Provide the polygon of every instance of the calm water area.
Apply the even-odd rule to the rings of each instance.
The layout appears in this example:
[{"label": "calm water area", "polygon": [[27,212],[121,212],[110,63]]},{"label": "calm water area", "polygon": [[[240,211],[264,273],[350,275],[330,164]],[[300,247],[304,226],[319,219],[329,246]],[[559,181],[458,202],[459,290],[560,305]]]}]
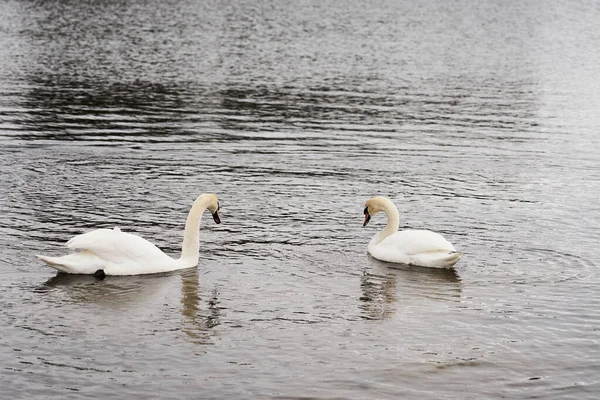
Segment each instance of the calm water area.
[{"label": "calm water area", "polygon": [[[507,1],[159,0],[0,0],[0,399],[304,399],[597,399],[600,390],[600,1]],[[172,256],[179,254],[186,215],[197,194],[218,193],[222,225],[202,218],[199,267],[165,274],[105,278],[60,274],[35,258],[36,254],[63,255],[67,239],[92,229],[115,227],[141,235]],[[384,264],[367,255],[367,242],[386,225],[382,214],[362,228],[364,202],[374,195],[388,196],[399,207],[402,229],[429,229],[443,234],[464,256],[452,271]]]}]

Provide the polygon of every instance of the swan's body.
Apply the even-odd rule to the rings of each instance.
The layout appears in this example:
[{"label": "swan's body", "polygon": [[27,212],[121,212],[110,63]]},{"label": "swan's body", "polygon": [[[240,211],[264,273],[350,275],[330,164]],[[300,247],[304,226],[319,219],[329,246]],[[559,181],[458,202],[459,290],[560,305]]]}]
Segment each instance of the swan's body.
[{"label": "swan's body", "polygon": [[199,256],[199,229],[201,216],[207,208],[212,214],[215,222],[220,223],[218,212],[219,207],[217,196],[213,194],[207,194],[197,197],[188,215],[185,228],[181,257],[177,259],[168,256],[150,242],[134,234],[123,232],[118,228],[110,229],[99,229],[73,237],[67,243],[68,248],[79,251],[60,257],[36,256],[49,265],[62,272],[76,274],[94,274],[101,270],[106,275],[134,275],[167,272],[197,266]]},{"label": "swan's body", "polygon": [[454,246],[439,234],[428,230],[408,230],[398,231],[399,221],[399,214],[395,205],[388,199],[384,197],[375,197],[367,201],[365,209],[365,221],[363,226],[366,226],[372,216],[381,211],[385,212],[388,217],[388,223],[385,229],[374,236],[368,245],[368,252],[374,257],[382,261],[436,268],[451,268],[462,257],[462,253],[455,250]]}]

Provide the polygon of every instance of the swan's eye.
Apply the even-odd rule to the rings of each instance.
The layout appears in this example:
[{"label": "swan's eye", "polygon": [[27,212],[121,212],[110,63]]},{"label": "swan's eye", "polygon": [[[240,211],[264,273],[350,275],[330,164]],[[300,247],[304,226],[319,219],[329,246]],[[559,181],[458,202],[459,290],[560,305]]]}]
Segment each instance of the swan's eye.
[{"label": "swan's eye", "polygon": [[369,214],[368,209],[368,207],[369,206],[365,207],[364,212],[365,215],[368,215]]}]

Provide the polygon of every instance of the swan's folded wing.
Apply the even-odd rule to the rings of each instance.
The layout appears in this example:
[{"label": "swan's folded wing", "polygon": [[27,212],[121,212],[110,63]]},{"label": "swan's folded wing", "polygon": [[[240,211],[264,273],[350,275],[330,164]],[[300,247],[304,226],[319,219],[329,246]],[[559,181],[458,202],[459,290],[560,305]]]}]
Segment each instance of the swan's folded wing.
[{"label": "swan's folded wing", "polygon": [[410,263],[410,257],[401,251],[398,251],[397,247],[393,246],[381,245],[384,243],[382,242],[377,245],[369,249],[372,256],[382,261],[391,262],[391,263],[408,264]]},{"label": "swan's folded wing", "polygon": [[108,229],[99,229],[76,236],[71,239],[67,242],[67,246],[71,249],[76,249],[90,251],[94,253],[99,257],[109,262],[118,263],[131,260],[136,260],[140,261],[145,259],[156,261],[157,258],[164,258],[165,254],[153,244],[142,238],[133,234],[123,232],[116,228],[114,230]]},{"label": "swan's folded wing", "polygon": [[391,251],[399,251],[409,256],[416,254],[444,250],[451,252],[455,250],[454,246],[445,239],[440,234],[426,230],[402,230],[404,231],[399,231],[387,237],[377,245],[390,250]]}]

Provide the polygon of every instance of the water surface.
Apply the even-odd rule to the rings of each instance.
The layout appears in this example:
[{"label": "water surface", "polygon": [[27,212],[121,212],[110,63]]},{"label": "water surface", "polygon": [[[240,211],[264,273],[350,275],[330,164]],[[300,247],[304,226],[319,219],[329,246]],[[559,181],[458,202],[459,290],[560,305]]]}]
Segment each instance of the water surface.
[{"label": "water surface", "polygon": [[[600,64],[599,5],[592,1],[439,2],[227,1],[20,1],[0,0],[0,325],[0,394],[7,398],[441,398],[595,398],[600,391],[599,232]],[[68,238],[94,228],[115,226],[142,235],[170,254],[178,255],[185,216],[195,196],[208,191],[220,194],[222,225],[203,218],[199,268],[152,276],[95,278],[60,275],[34,258],[35,254],[63,255]],[[466,255],[452,271],[386,265],[366,255],[366,243],[386,222],[379,214],[362,229],[364,202],[373,195],[387,195],[399,206],[402,228],[437,230]]]}]

